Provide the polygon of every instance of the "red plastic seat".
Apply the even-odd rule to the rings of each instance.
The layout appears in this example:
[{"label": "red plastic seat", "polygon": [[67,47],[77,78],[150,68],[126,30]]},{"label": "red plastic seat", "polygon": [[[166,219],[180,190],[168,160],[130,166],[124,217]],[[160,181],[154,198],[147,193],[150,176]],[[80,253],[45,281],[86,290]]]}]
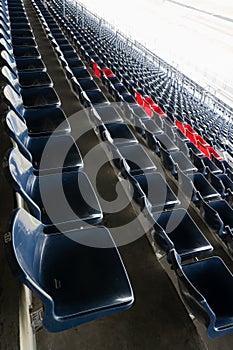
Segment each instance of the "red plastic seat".
[{"label": "red plastic seat", "polygon": [[197,143],[196,137],[199,136],[195,130],[193,129],[191,125],[187,124],[184,125],[185,129],[185,134],[189,139],[192,142],[196,145]]},{"label": "red plastic seat", "polygon": [[144,101],[143,108],[149,117],[152,118],[153,116],[153,111],[151,106],[146,100],[145,98]]},{"label": "red plastic seat", "polygon": [[[200,137],[200,139],[198,136],[197,140],[197,143],[196,144],[198,149],[205,155],[211,159],[211,156],[209,148],[210,148],[210,145],[207,143]],[[205,142],[202,142],[202,140],[204,141]],[[201,135],[197,135],[199,136]]]},{"label": "red plastic seat", "polygon": [[99,78],[101,77],[101,73],[98,65],[96,62],[92,62],[92,64],[93,70],[95,75]]},{"label": "red plastic seat", "polygon": [[110,68],[102,68],[102,72],[104,73],[107,78],[111,78],[115,77],[115,75]]},{"label": "red plastic seat", "polygon": [[139,105],[142,106],[144,105],[144,100],[141,94],[137,92],[136,91],[135,96],[136,100]]},{"label": "red plastic seat", "polygon": [[219,160],[223,160],[224,158],[220,156],[216,150],[212,147],[209,147],[209,150],[211,158],[212,160],[212,156],[213,154],[215,158]]},{"label": "red plastic seat", "polygon": [[163,110],[155,103],[151,97],[145,97],[144,101],[145,101],[150,104],[150,105],[154,112],[162,116],[166,115],[165,114]]},{"label": "red plastic seat", "polygon": [[185,134],[186,134],[185,129],[185,124],[184,124],[177,119],[175,119],[175,121],[177,128],[183,132]]}]

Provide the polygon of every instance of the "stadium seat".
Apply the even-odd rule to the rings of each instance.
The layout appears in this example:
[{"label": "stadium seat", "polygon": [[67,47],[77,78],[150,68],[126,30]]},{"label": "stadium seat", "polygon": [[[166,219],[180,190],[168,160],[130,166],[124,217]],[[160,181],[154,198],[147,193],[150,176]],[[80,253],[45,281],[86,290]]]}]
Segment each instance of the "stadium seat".
[{"label": "stadium seat", "polygon": [[[162,212],[155,213],[153,216],[155,223],[153,232],[152,236],[154,240],[160,248],[168,254],[168,258],[170,262],[169,251],[172,244],[166,244],[162,238],[167,236],[172,243],[174,248],[180,256],[182,260],[184,260],[196,258],[200,258],[201,256],[210,254],[212,252],[213,248],[187,211],[181,208],[179,209]],[[161,227],[164,231],[161,236]]]},{"label": "stadium seat", "polygon": [[224,235],[228,234],[227,233],[226,227],[229,227],[230,230],[233,231],[233,210],[231,206],[224,200],[219,200],[206,203],[203,199],[200,199],[200,208],[201,214],[202,216],[214,232],[218,234],[220,238],[224,239]]},{"label": "stadium seat", "polygon": [[194,315],[207,326],[207,333],[210,338],[216,338],[233,332],[233,328],[232,320],[233,316],[233,306],[232,302],[233,284],[233,278],[232,274],[221,258],[215,256],[191,263],[181,265],[180,257],[174,249],[170,253],[173,267],[176,273],[179,282],[179,286],[182,296]]},{"label": "stadium seat", "polygon": [[63,111],[59,107],[53,108],[43,108],[43,112],[41,109],[29,110],[25,110],[23,104],[21,97],[10,85],[6,85],[3,90],[3,94],[4,102],[24,121],[25,121],[28,128],[28,132],[30,136],[37,136],[48,135],[53,133],[59,134],[70,133],[71,129],[67,119]]},{"label": "stadium seat", "polygon": [[40,87],[34,87],[30,89],[26,88],[27,89],[22,89],[19,84],[17,77],[7,66],[1,67],[1,74],[4,78],[7,84],[11,85],[17,92],[17,93],[22,95],[23,102],[24,108],[29,109],[33,108],[38,109],[36,108],[52,107],[56,107],[60,106],[60,101],[58,96],[53,88],[48,86]]},{"label": "stadium seat", "polygon": [[172,175],[176,178],[178,177],[178,173],[177,166],[178,165],[181,170],[182,171],[186,174],[192,174],[192,173],[197,171],[197,169],[189,159],[183,152],[179,151],[174,152],[170,153],[162,147],[160,147],[160,153],[162,162],[164,166],[167,170],[171,172]]},{"label": "stadium seat", "polygon": [[21,153],[30,161],[31,161],[36,175],[42,175],[50,173],[73,171],[83,168],[83,162],[78,148],[76,145],[74,140],[70,134],[66,134],[62,135],[45,137],[29,137],[27,128],[25,124],[13,111],[9,111],[3,120],[5,129],[10,137],[15,141]]},{"label": "stadium seat", "polygon": [[104,131],[102,135],[102,139],[112,142],[116,145],[131,144],[138,143],[138,142],[134,135],[127,124],[123,123],[106,123],[105,126],[107,133]]},{"label": "stadium seat", "polygon": [[38,176],[33,174],[33,170],[32,163],[25,158],[16,148],[8,150],[4,163],[4,168],[7,180],[13,187],[15,191],[20,193],[35,217],[39,220],[46,226],[47,232],[53,232],[55,229],[66,230],[85,225],[87,223],[91,224],[101,222],[103,215],[99,203],[91,184],[86,174],[80,171],[67,172],[61,173]]},{"label": "stadium seat", "polygon": [[181,201],[179,201],[170,187],[167,183],[163,176],[159,173],[153,172],[134,176],[134,178],[137,182],[140,188],[147,198],[147,199],[151,206],[151,212],[154,212],[173,208],[179,205]]},{"label": "stadium seat", "polygon": [[196,205],[198,205],[200,198],[199,193],[203,199],[208,202],[209,201],[220,199],[220,194],[204,176],[203,174],[199,173],[194,173],[190,175],[189,175],[184,174],[184,172],[180,170],[178,166],[177,165],[178,175],[178,181],[180,186],[179,188],[181,189],[185,196],[192,200]]},{"label": "stadium seat", "polygon": [[33,217],[23,209],[19,209],[14,212],[11,222],[11,240],[7,239],[5,245],[7,254],[12,270],[19,280],[30,288],[41,300],[43,304],[43,327],[50,332],[60,332],[104,316],[129,308],[132,304],[134,299],[133,294],[127,274],[117,249],[108,230],[104,227],[86,228],[62,233],[56,232],[51,235],[43,233],[43,224]]}]

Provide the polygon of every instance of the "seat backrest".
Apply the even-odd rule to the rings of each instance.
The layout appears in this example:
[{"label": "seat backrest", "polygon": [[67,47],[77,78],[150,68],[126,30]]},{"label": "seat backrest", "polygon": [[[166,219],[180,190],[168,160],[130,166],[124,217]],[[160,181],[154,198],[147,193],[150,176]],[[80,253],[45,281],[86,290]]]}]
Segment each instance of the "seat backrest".
[{"label": "seat backrest", "polygon": [[177,134],[176,139],[176,144],[177,146],[180,150],[181,151],[187,156],[189,156],[189,150],[187,145]]},{"label": "seat backrest", "polygon": [[[201,213],[205,220],[214,231],[221,236],[223,234],[224,228],[224,224],[218,212],[204,201],[202,197],[200,195],[200,203],[199,201]],[[212,202],[215,203],[217,202]]]},{"label": "seat backrest", "polygon": [[12,71],[16,74],[17,74],[17,69],[15,60],[6,50],[2,50],[0,54],[1,56],[1,60],[3,64],[1,65],[6,65],[11,68]]},{"label": "seat backrest", "polygon": [[33,174],[33,168],[31,163],[22,155],[18,149],[14,148],[8,151],[4,159],[3,163],[3,167],[5,175],[7,179],[17,193],[18,191],[27,204],[31,206],[33,211],[40,216],[40,211],[38,207],[32,200],[30,196],[31,194],[31,186],[32,188],[35,181],[35,177]]},{"label": "seat backrest", "polygon": [[5,50],[10,54],[14,53],[13,52],[13,48],[11,44],[3,38],[1,38],[0,41],[0,45],[1,49]]},{"label": "seat backrest", "polygon": [[204,174],[206,174],[206,167],[201,157],[200,157],[194,153],[192,149],[190,149],[190,156],[192,161],[194,165],[198,170],[200,172]]},{"label": "seat backrest", "polygon": [[20,92],[20,86],[19,84],[17,75],[11,71],[8,67],[9,66],[3,66],[1,69],[1,74],[4,79],[7,83],[8,84],[12,86],[19,94]]},{"label": "seat backrest", "polygon": [[154,220],[152,235],[153,239],[162,250],[167,253],[172,249],[174,248],[174,244],[173,243],[168,236],[162,226],[157,223],[158,222]]},{"label": "seat backrest", "polygon": [[163,164],[166,169],[170,171],[174,171],[175,169],[175,163],[174,163],[172,158],[168,151],[166,150],[161,146],[160,149],[160,153]]},{"label": "seat backrest", "polygon": [[196,190],[192,181],[179,167],[177,164],[177,168],[178,182],[180,187],[182,191],[185,195],[186,197],[192,199],[193,201],[193,197],[196,193]]},{"label": "seat backrest", "polygon": [[28,130],[26,124],[18,117],[14,111],[10,110],[7,114],[3,119],[3,121],[4,127],[9,136],[16,142],[19,148],[21,153],[29,160],[31,161],[31,156],[26,146],[28,141]]},{"label": "seat backrest", "polygon": [[15,269],[19,270],[19,273],[24,274],[24,278],[28,277],[33,280],[36,284],[38,283],[40,270],[39,268],[41,259],[41,252],[43,247],[43,243],[46,237],[43,233],[43,226],[40,221],[36,219],[23,209],[19,209],[14,212],[11,221],[11,227],[12,241],[14,253],[16,258],[16,262],[20,260],[20,266],[16,263],[19,266],[11,266]]},{"label": "seat backrest", "polygon": [[6,40],[10,40],[11,39],[10,34],[5,31],[4,26],[3,27],[0,23],[0,29],[1,27],[0,32],[0,37],[2,37]]},{"label": "seat backrest", "polygon": [[169,253],[173,268],[175,272],[180,283],[179,284],[180,288],[183,293],[186,289],[192,297],[198,302],[201,303],[203,300],[203,296],[197,291],[189,280],[184,273],[183,268],[182,270],[181,260],[180,256],[178,254],[175,249],[171,249]]},{"label": "seat backrest", "polygon": [[15,111],[19,117],[23,117],[24,111],[24,107],[23,103],[22,96],[15,91],[10,85],[6,85],[3,90],[3,96],[5,100],[5,103],[9,105],[9,107]]},{"label": "seat backrest", "polygon": [[222,195],[224,195],[225,191],[225,187],[222,181],[219,177],[212,173],[208,166],[207,168],[206,166],[207,176],[208,181],[212,184],[211,185],[216,189],[216,191]]}]

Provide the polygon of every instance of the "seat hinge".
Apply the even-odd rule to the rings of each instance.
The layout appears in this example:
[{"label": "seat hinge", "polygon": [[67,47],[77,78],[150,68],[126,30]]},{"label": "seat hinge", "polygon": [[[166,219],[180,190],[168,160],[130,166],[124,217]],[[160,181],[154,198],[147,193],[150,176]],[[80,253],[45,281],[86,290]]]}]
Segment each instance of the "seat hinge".
[{"label": "seat hinge", "polygon": [[43,328],[42,322],[43,320],[43,309],[42,307],[37,310],[30,312],[31,321],[31,325],[33,330],[33,334],[36,334],[39,330]]}]

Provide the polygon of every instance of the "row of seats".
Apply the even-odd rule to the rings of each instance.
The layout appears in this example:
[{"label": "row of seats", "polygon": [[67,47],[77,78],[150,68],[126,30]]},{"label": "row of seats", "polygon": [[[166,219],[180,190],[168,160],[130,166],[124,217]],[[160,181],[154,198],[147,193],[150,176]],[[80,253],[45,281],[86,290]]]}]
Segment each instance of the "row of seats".
[{"label": "row of seats", "polygon": [[[201,104],[199,100],[195,98],[187,91],[183,91],[183,86],[179,86],[179,84],[171,82],[169,75],[164,73],[158,75],[158,69],[146,60],[144,58],[142,54],[138,60],[138,51],[134,50],[132,55],[128,54],[128,51],[118,37],[109,34],[109,30],[105,27],[101,29],[101,37],[102,43],[105,49],[104,52],[112,55],[112,59],[108,57],[108,63],[111,59],[116,67],[116,65],[133,79],[136,79],[137,83],[144,89],[145,93],[150,96],[167,106],[171,113],[175,111],[181,115],[186,122],[197,123],[198,130],[205,133],[207,138],[211,129],[212,133],[211,143],[214,142],[211,146],[215,144],[222,148],[222,142],[221,137],[228,135],[230,141],[231,133],[231,123],[227,123],[225,119],[220,118],[220,116],[213,112],[205,105]],[[97,21],[94,26],[92,21],[88,22],[88,19],[86,15],[86,27],[90,30],[96,31],[95,35],[98,36],[99,30]],[[204,125],[201,121],[205,119],[211,121],[211,124]],[[152,80],[148,87],[148,79]],[[215,129],[219,127],[220,131]],[[161,81],[161,78],[166,81]],[[81,26],[84,25],[82,21]],[[206,128],[208,125],[208,131]]]},{"label": "row of seats", "polygon": [[[220,197],[219,193],[216,190],[202,174],[206,175],[206,169],[210,170],[212,175],[221,173],[226,164],[230,168],[229,164],[222,160],[215,158],[215,162],[216,162],[218,166],[205,156],[200,157],[200,151],[198,155],[193,152],[193,161],[197,168],[193,167],[185,166],[186,165],[184,161],[180,161],[181,169],[175,165],[176,163],[173,158],[177,155],[183,157],[182,152],[177,152],[177,148],[169,148],[172,154],[168,154],[163,148],[159,148],[162,154],[163,162],[166,168],[172,172],[173,174],[177,176],[179,171],[179,184],[185,183],[185,174],[182,172],[190,173],[190,176],[188,180],[193,180],[191,187],[193,192],[192,197],[193,201],[197,203],[202,199],[206,201],[212,200]],[[229,202],[231,203],[231,188],[232,182],[230,178],[224,172],[223,177],[226,181],[226,186],[229,186],[229,191],[227,188]],[[195,171],[197,170],[202,173],[195,174],[192,176],[193,171]],[[224,191],[221,192],[226,193],[226,187]],[[191,191],[186,192],[191,194]],[[226,202],[226,207],[229,207]],[[110,78],[113,76],[110,74]],[[186,184],[187,182],[187,176],[186,178]],[[201,196],[198,195],[200,192]],[[220,164],[220,169],[218,167]],[[101,73],[99,76],[101,77]]]},{"label": "row of seats", "polygon": [[[208,165],[210,167],[212,172],[214,173],[219,171],[217,166],[216,168],[216,163],[222,167],[226,165],[229,169],[229,166],[226,161],[223,160],[218,157],[216,159],[216,153],[212,153],[212,160],[214,157],[215,164],[214,164],[207,159],[195,146],[195,145],[191,143],[190,145],[193,152],[196,153],[193,157],[196,164],[200,163],[197,170],[201,171],[202,167],[204,170]],[[168,155],[165,152],[165,156],[163,151],[164,158],[168,159],[167,160],[168,166],[171,165],[171,168],[174,168],[174,172],[175,176],[177,173],[177,169],[176,171],[175,163],[180,163],[181,167],[184,167],[184,163],[183,158],[186,160],[187,165],[189,165],[189,162],[184,157],[184,156],[179,153],[174,152],[171,156],[172,159],[173,157],[173,162],[169,161]],[[183,153],[188,155],[186,144],[182,141],[187,141],[191,140],[187,138],[182,134],[179,133],[176,138],[178,147],[183,151]],[[175,133],[172,131],[176,128],[171,127],[168,123],[165,124],[166,128],[166,134],[170,136],[170,139],[174,139],[172,140],[175,141],[174,137]],[[111,78],[113,78],[109,71],[108,72],[108,76],[104,79],[110,80],[109,85],[107,83],[109,90],[109,92],[112,92],[112,88],[114,85],[112,82]],[[168,142],[166,145],[166,150],[173,151],[177,151],[177,147],[173,144],[170,144],[168,148]],[[150,144],[151,144],[155,143],[153,147],[155,147],[156,143],[151,141],[151,136],[147,129],[146,135],[147,133],[147,138],[150,138]],[[147,123],[151,121],[148,121],[144,116],[144,124],[150,125],[151,128],[152,123]],[[182,169],[183,170],[187,170],[188,171],[195,170],[188,166]],[[161,137],[163,140],[165,135],[157,135],[157,137],[159,137],[161,143]],[[118,81],[116,84],[118,87],[123,85]],[[202,159],[197,158],[196,155],[201,156],[202,154]],[[161,134],[160,131],[156,130],[156,134]],[[107,68],[101,70],[104,71],[105,76]],[[124,92],[120,94],[124,96],[126,90],[124,90]],[[99,70],[99,76],[101,76],[101,72]],[[183,139],[184,140],[180,140],[180,135]],[[176,121],[176,124],[178,124],[178,121]],[[160,150],[159,149],[158,146],[156,149]],[[218,160],[222,160],[219,163]],[[228,181],[228,184],[230,184],[230,181]],[[120,95],[118,91],[118,96]],[[212,152],[215,150],[211,150]],[[142,130],[144,130],[143,127]],[[141,121],[142,117],[140,120]],[[163,145],[164,147],[164,142]],[[180,159],[181,156],[181,161]]]},{"label": "row of seats", "polygon": [[[129,144],[131,145],[125,144],[123,145],[117,140],[121,134],[123,126],[126,131],[125,127],[126,125],[120,121],[118,122],[120,123],[113,123],[112,128],[108,124],[110,123],[104,123],[105,128],[103,131],[102,136],[107,134],[106,133],[106,125],[108,128],[107,130],[111,137],[109,144],[110,148],[112,147],[110,146],[116,146],[113,151],[116,152],[121,152],[119,153],[121,154],[116,157],[118,164],[118,159],[121,159],[120,163],[121,163],[120,167],[121,171],[126,176],[131,179],[132,183],[135,183],[135,180],[136,176],[144,176],[144,170],[142,175],[141,173],[141,169],[137,167],[137,163],[136,161],[136,166],[135,168],[135,164],[128,164],[129,162],[128,161],[126,166],[125,163],[125,159],[126,161],[129,157],[131,160],[131,157],[127,156],[125,158],[125,154],[122,154],[122,148],[126,153],[127,148],[133,150],[132,146],[139,146],[137,141],[131,132],[130,136],[130,140]],[[102,115],[106,116],[105,109],[106,107],[110,107],[107,103],[107,101],[105,101],[106,105],[105,106],[99,105],[99,103],[94,99],[93,101],[93,94],[89,94],[89,96],[88,96],[86,91],[84,90],[82,94],[79,95],[86,97],[83,101],[83,105],[86,106],[90,106],[92,115],[96,115],[95,113],[97,112],[99,117],[99,114],[102,107]],[[192,238],[194,237],[194,233],[198,232],[203,244],[203,253],[199,253],[202,254],[209,253],[212,249],[211,245],[208,242],[200,231],[201,230],[195,230],[194,226]],[[178,209],[177,210],[171,211],[170,212],[171,215],[176,215],[183,218],[183,215],[185,215],[187,222],[184,221],[184,226],[182,227],[186,227],[187,223],[193,227],[193,221],[189,215],[186,216],[187,212],[182,212],[182,210]],[[147,164],[143,166],[143,171],[144,169],[147,177],[151,172],[152,168],[155,172],[155,165],[149,161],[149,159],[148,158],[149,163],[145,162]],[[168,223],[169,219],[169,211],[165,211],[159,215],[158,221],[163,214],[165,225],[164,223],[164,228],[166,225],[166,219]],[[175,260],[173,257],[173,254],[176,257],[174,250],[168,250],[168,255],[174,266],[175,266]],[[171,243],[174,245],[170,245],[170,249],[175,245],[177,250],[178,250],[177,242],[176,239],[178,239],[178,235],[174,233],[174,237],[175,235],[174,241]],[[60,286],[61,282],[58,278],[54,280],[55,288],[56,288]],[[163,241],[167,242],[167,232],[162,232],[163,234]],[[216,332],[212,332],[213,323],[210,328],[211,336],[216,336]],[[192,244],[189,248],[194,250],[193,253],[192,257],[194,257],[196,253],[194,248]],[[185,247],[185,245],[184,236],[183,239],[180,239],[180,243]],[[180,228],[177,232],[177,233],[184,232],[184,229],[181,230],[182,226]],[[225,273],[224,277],[225,275],[226,277],[226,271],[224,263],[223,265],[223,269]],[[162,227],[163,222],[161,221],[157,224],[161,227]],[[186,257],[185,252],[183,252],[183,257],[182,255],[183,261]],[[140,180],[138,179],[136,183],[136,189],[137,187]],[[139,152],[138,150],[142,148],[138,147],[137,147],[135,151]],[[225,327],[223,327],[223,332],[221,333],[222,335],[225,331],[226,333]],[[143,180],[140,184],[140,187],[143,187]],[[181,267],[183,270],[185,265],[180,265],[180,269]],[[117,131],[118,127],[120,130],[120,134]],[[155,209],[154,215],[158,215],[157,214]],[[24,231],[31,231],[26,228]],[[213,310],[215,307],[215,305],[212,305]],[[112,144],[111,139],[115,141]],[[157,222],[157,216],[154,217],[155,218],[156,217],[156,224]],[[109,138],[109,134],[105,137]],[[152,175],[156,174],[153,171]],[[119,118],[118,113],[117,114],[117,118]],[[7,235],[5,238],[7,242]],[[181,255],[181,248],[179,252]],[[197,264],[195,263],[195,267],[197,267]],[[128,127],[127,130],[131,130]],[[139,196],[135,197],[139,199]],[[178,271],[178,268],[176,268],[176,271]],[[137,193],[135,189],[135,194]],[[66,255],[67,253],[68,255],[68,249],[67,251]],[[167,215],[167,218],[164,217]],[[171,242],[171,239],[168,241]],[[150,207],[148,204],[148,208]],[[145,187],[148,186],[147,184]],[[77,231],[81,232],[80,230]],[[123,139],[125,139],[124,136]],[[19,219],[19,217],[16,218]],[[23,219],[20,220],[23,221]],[[22,223],[21,226],[23,226]],[[229,280],[231,280],[230,277]],[[68,321],[71,322],[71,320]],[[163,134],[165,133],[160,133]],[[188,253],[187,256],[188,258]],[[41,260],[40,263],[41,265]]]},{"label": "row of seats", "polygon": [[[210,157],[211,157],[213,152],[215,154],[215,156],[219,156],[218,155],[215,151],[214,148],[202,140],[201,134],[200,136],[199,134],[198,145],[205,154]],[[97,75],[100,75],[100,73],[96,66],[95,68],[95,71]],[[103,65],[103,62],[101,62],[96,58],[98,65]],[[151,98],[147,97],[142,100],[148,99],[152,104]],[[111,78],[112,80],[116,80],[117,78],[112,76]],[[136,96],[140,95],[141,100],[142,98],[142,97],[137,91]],[[92,62],[94,66],[97,64],[96,62]],[[93,57],[97,57],[99,56],[94,55]],[[117,87],[121,89],[122,89],[121,85],[120,87]],[[105,54],[105,57],[107,60],[106,56]],[[109,60],[106,61],[109,62]],[[93,42],[93,37],[92,40]],[[105,70],[107,70],[106,68]],[[155,105],[154,106],[155,108]],[[191,126],[190,127],[191,129]]]},{"label": "row of seats", "polygon": [[[212,285],[227,286],[228,290],[232,291],[232,275],[222,260],[216,256],[190,263],[183,263],[187,259],[197,258],[211,253],[213,248],[187,212],[183,209],[170,210],[170,206],[164,207],[162,213],[152,206],[153,190],[149,201],[148,193],[145,197],[147,185],[149,193],[151,188],[149,179],[151,174],[154,178],[156,169],[151,173],[152,165],[146,165],[143,169],[139,169],[127,164],[127,156],[121,154],[122,144],[109,142],[110,151],[114,154],[115,164],[124,176],[129,179],[134,188],[134,195],[139,204],[150,212],[153,223],[153,238],[160,248],[167,252],[168,259],[172,264],[180,283],[181,292],[196,315],[203,319],[208,327],[208,336],[215,337],[232,332],[231,316],[232,314],[230,293],[224,298],[223,288],[216,291]],[[166,150],[159,145],[158,152],[165,167],[172,172],[173,165],[176,165],[176,177],[182,185],[181,187],[185,194],[191,193],[193,202],[197,204],[202,214],[204,205],[210,206],[218,202],[226,204],[225,199],[220,199],[220,195],[213,185],[211,178],[220,176],[227,177],[228,181],[232,181],[226,172],[231,173],[230,165],[219,159],[212,160],[204,155],[197,149],[191,146],[193,156],[190,170],[187,168],[181,169],[174,160],[175,154],[180,151],[177,145],[173,146],[171,138]],[[143,136],[150,134],[154,136],[171,134],[178,131],[172,129],[176,125],[159,120],[160,125],[155,123],[156,119],[148,121],[146,117],[138,119],[133,112],[136,121],[134,128]],[[105,85],[109,87],[109,92],[113,91],[113,95],[118,101],[125,97],[128,92],[118,85],[119,89],[112,89],[112,85],[119,84],[110,70],[104,72],[106,68],[98,57],[98,67],[93,66],[95,74],[101,78],[103,72],[109,81]],[[56,16],[62,28],[69,34],[70,21],[62,17],[62,7]],[[80,51],[84,57],[98,55],[96,51],[92,53],[84,42]],[[190,139],[179,134],[179,142],[189,153]],[[53,14],[59,11],[59,1],[51,10]],[[129,105],[136,103],[127,97],[126,100]],[[80,28],[77,28],[77,32],[81,34]],[[80,38],[77,46],[79,46],[82,39]],[[145,174],[137,174],[142,170]],[[150,126],[154,132],[150,132]],[[199,237],[196,241],[193,237]],[[74,40],[78,40],[75,35]],[[209,287],[211,285],[211,294]]]},{"label": "row of seats", "polygon": [[60,102],[41,56],[22,1],[18,0],[1,0],[1,57],[3,65],[1,69],[1,77],[3,85],[3,98],[9,109],[3,117],[3,123],[6,131],[15,143],[15,147],[7,152],[3,164],[6,176],[14,190],[23,198],[31,213],[21,208],[14,211],[9,231],[4,237],[6,250],[12,270],[19,279],[38,295],[44,306],[43,325],[48,331],[59,332],[92,320],[130,307],[133,302],[133,292],[124,266],[117,249],[107,228],[90,226],[102,221],[103,214],[96,195],[88,177],[82,170],[84,166],[80,152],[72,137],[69,122],[60,106]]}]

